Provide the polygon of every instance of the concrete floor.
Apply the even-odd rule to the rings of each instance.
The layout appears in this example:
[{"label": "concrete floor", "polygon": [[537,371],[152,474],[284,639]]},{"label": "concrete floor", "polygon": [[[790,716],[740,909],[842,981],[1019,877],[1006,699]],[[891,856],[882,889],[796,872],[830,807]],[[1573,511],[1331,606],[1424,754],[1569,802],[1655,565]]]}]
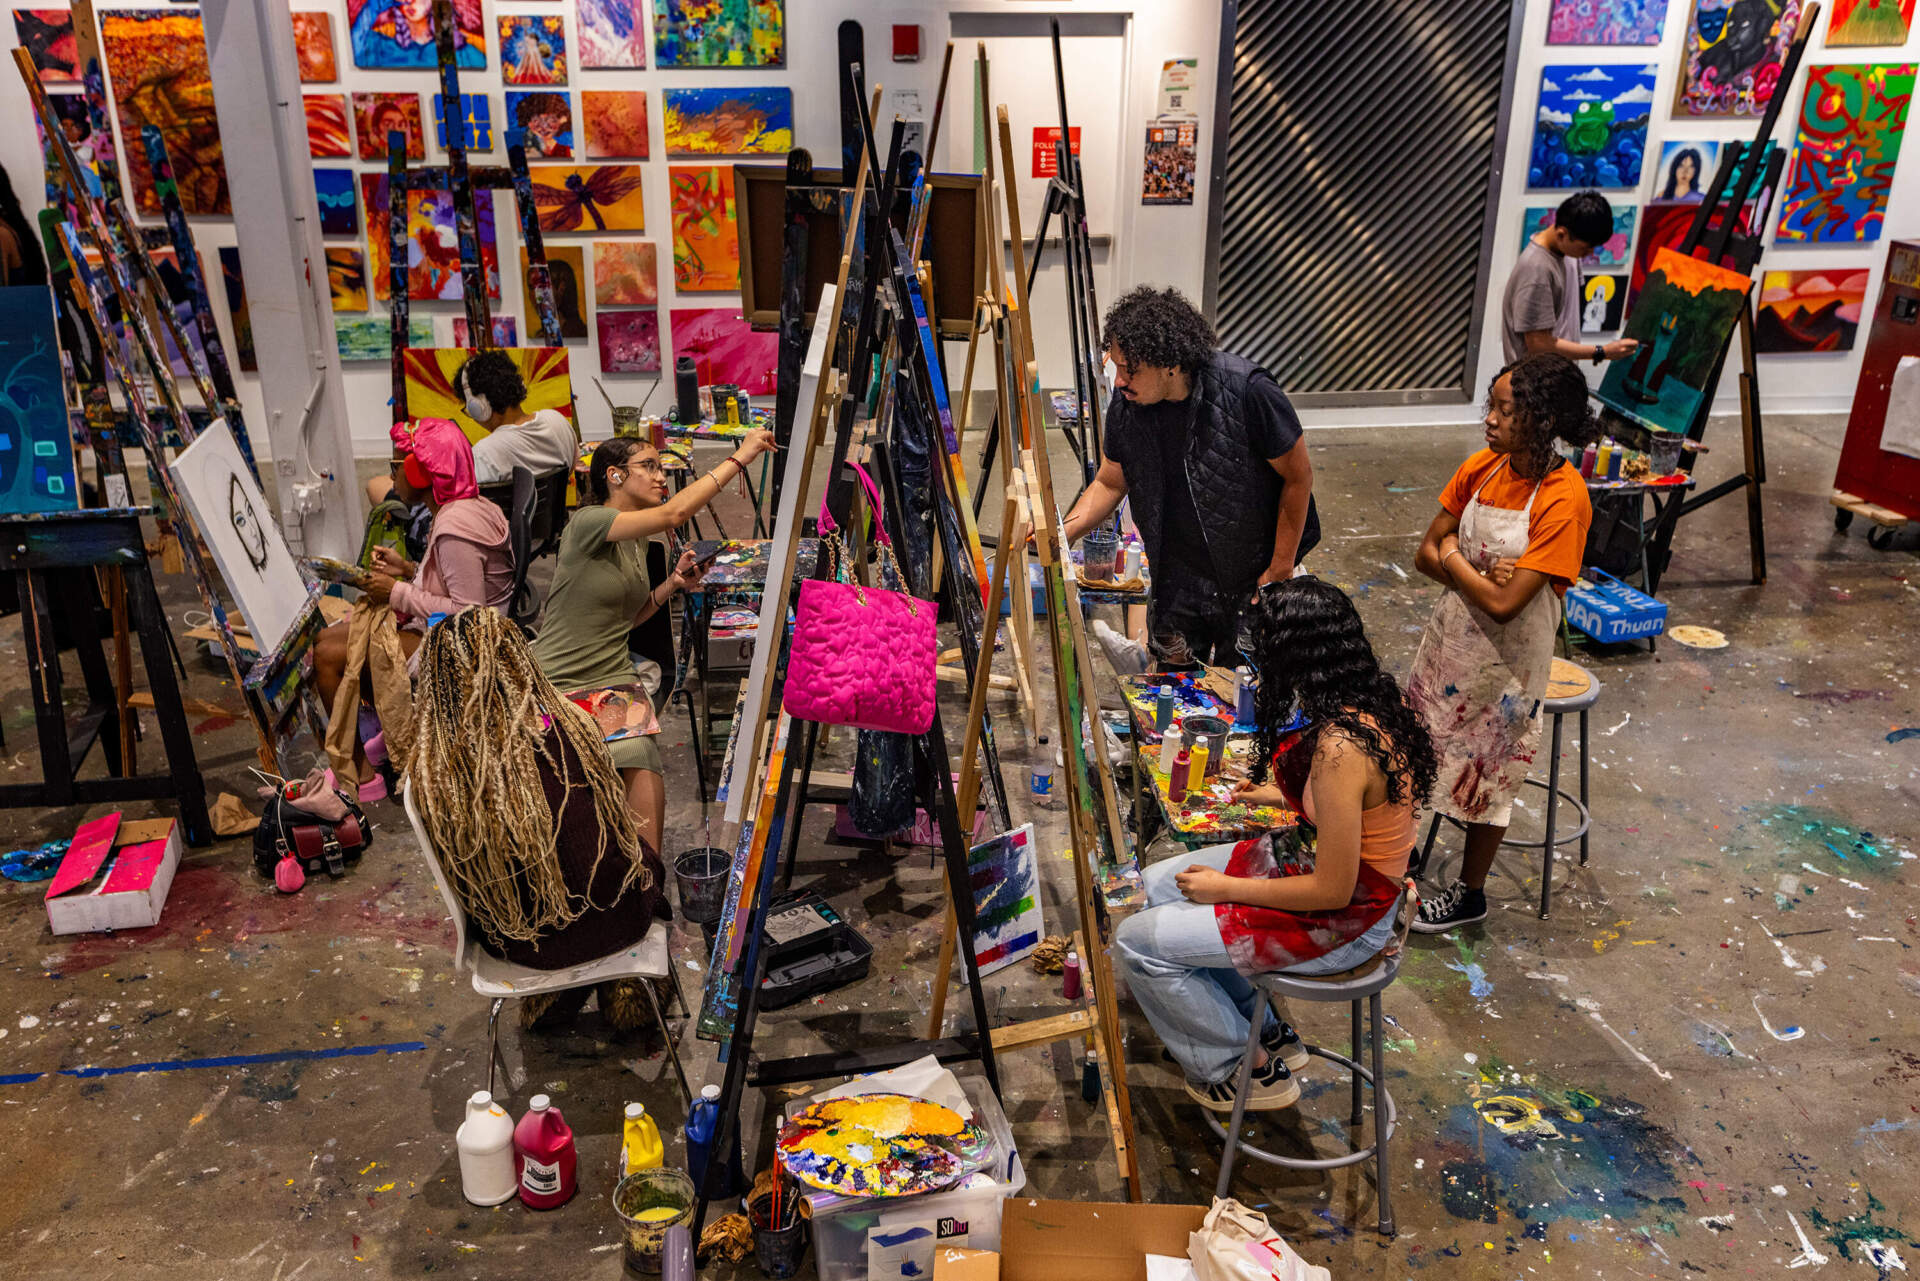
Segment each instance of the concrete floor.
[{"label": "concrete floor", "polygon": [[[1916,536],[1882,554],[1834,531],[1827,499],[1840,427],[1832,419],[1776,418],[1771,431],[1770,583],[1748,584],[1743,507],[1736,498],[1687,521],[1664,592],[1673,621],[1721,628],[1728,648],[1589,655],[1606,688],[1595,714],[1593,864],[1564,876],[1551,921],[1536,918],[1537,865],[1506,861],[1491,886],[1497,913],[1459,938],[1419,939],[1387,1001],[1389,1082],[1402,1112],[1391,1177],[1399,1237],[1378,1238],[1371,1179],[1244,1168],[1237,1192],[1335,1277],[1470,1276],[1778,1275],[1786,1267],[1883,1277],[1912,1265],[1920,1226],[1920,959],[1913,861],[1920,740],[1889,741],[1920,718],[1915,692]],[[244,842],[189,852],[158,928],[62,940],[47,934],[35,886],[0,883],[0,1251],[9,1277],[73,1278],[618,1275],[621,1261],[608,1203],[621,1102],[637,1098],[675,1122],[683,1110],[656,1044],[611,1042],[594,1013],[564,1036],[504,1034],[513,1109],[547,1090],[580,1134],[582,1196],[554,1214],[466,1205],[451,1144],[463,1098],[485,1078],[485,1004],[450,973],[449,928],[397,807],[381,805],[376,849],[350,877],[283,898],[253,875]],[[1412,571],[1412,552],[1449,471],[1477,442],[1468,428],[1311,434],[1326,541],[1311,563],[1354,593],[1388,665],[1403,670],[1438,589]],[[892,1041],[917,1030],[938,935],[940,883],[924,856],[893,858],[823,845],[812,814],[798,881],[824,889],[878,949],[870,979],[763,1022],[765,1049],[782,1053]],[[1119,1191],[1104,1118],[1080,1100],[1076,1058],[1065,1046],[1004,1056],[1005,1095],[1034,1195],[1111,1200]],[[1204,1203],[1218,1157],[1144,1020],[1128,1006],[1128,1059],[1148,1198]],[[196,744],[215,789],[248,794],[249,732],[228,718],[196,718]],[[680,712],[668,714],[671,851],[704,843]],[[30,706],[21,668],[0,686],[9,782],[37,776]],[[1056,987],[1022,966],[987,981],[996,1020],[1063,1009]],[[1314,1071],[1296,1125],[1338,1136],[1344,1086]],[[1,818],[7,848],[69,834],[82,814],[14,812]],[[696,933],[679,926],[674,937],[682,983],[697,993],[704,967]],[[197,696],[238,706],[211,663],[190,659]],[[1305,1013],[1308,1036],[1344,1047],[1343,1010]],[[1734,432],[1718,423],[1703,478],[1730,471]],[[695,1082],[719,1079],[710,1044],[686,1040]],[[1071,868],[1047,858],[1054,923]],[[172,1070],[98,1076],[60,1071],[144,1064]],[[0,652],[20,661],[17,622],[0,623]],[[165,585],[175,618],[191,604],[184,579]],[[1049,849],[1065,845],[1058,812],[1041,812]],[[1010,783],[1025,755],[1004,730]],[[767,1100],[748,1101],[755,1135]]]}]

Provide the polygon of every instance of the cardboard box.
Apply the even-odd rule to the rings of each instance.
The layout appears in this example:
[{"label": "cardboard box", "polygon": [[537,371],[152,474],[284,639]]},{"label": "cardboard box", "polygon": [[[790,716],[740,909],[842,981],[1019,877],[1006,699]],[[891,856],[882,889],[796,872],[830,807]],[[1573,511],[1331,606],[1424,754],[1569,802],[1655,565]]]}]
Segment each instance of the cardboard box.
[{"label": "cardboard box", "polygon": [[1146,1254],[1187,1257],[1189,1235],[1200,1229],[1208,1209],[1203,1206],[1072,1202],[1010,1197],[1003,1210],[998,1281],[1147,1281]]},{"label": "cardboard box", "polygon": [[158,923],[180,859],[182,840],[176,819],[161,819],[126,823],[117,812],[81,825],[44,895],[50,928],[55,935],[150,927]]},{"label": "cardboard box", "polygon": [[1000,1256],[997,1252],[956,1247],[937,1248],[934,1258],[933,1281],[1000,1281]]}]

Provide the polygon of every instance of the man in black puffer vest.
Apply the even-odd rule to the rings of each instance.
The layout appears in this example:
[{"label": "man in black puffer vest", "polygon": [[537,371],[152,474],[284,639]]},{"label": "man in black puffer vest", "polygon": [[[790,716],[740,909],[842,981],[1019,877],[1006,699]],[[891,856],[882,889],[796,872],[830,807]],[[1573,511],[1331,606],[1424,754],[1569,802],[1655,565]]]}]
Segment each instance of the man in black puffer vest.
[{"label": "man in black puffer vest", "polygon": [[1067,536],[1076,540],[1108,517],[1127,497],[1151,567],[1149,634],[1157,666],[1239,665],[1239,616],[1260,585],[1287,578],[1319,539],[1319,523],[1311,492],[1312,470],[1293,408],[1270,374],[1247,360],[1219,349],[1209,322],[1177,290],[1140,286],[1116,300],[1105,317],[1103,341],[1114,372],[1115,393],[1107,413],[1102,465],[1065,520]]}]

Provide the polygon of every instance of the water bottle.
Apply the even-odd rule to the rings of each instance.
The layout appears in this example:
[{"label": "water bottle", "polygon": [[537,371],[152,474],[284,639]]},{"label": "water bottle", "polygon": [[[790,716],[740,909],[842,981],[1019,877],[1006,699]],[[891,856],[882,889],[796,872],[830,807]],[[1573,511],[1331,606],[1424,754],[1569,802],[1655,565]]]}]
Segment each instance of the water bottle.
[{"label": "water bottle", "polygon": [[1053,789],[1053,760],[1048,738],[1041,734],[1038,745],[1038,758],[1031,771],[1030,782],[1033,804],[1038,807],[1051,808]]}]

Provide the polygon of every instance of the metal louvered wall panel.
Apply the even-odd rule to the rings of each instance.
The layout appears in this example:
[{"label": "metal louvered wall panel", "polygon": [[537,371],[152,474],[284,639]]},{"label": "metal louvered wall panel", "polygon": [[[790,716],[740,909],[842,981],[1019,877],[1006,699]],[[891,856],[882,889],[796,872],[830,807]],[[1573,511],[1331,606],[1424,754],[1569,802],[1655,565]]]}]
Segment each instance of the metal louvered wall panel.
[{"label": "metal louvered wall panel", "polygon": [[1225,138],[1217,136],[1208,304],[1225,347],[1265,365],[1300,404],[1339,405],[1471,400],[1473,387],[1521,8],[1520,0],[1463,0],[1439,7],[1426,0],[1228,0],[1221,46],[1232,45],[1230,81],[1216,99],[1230,102]]}]

